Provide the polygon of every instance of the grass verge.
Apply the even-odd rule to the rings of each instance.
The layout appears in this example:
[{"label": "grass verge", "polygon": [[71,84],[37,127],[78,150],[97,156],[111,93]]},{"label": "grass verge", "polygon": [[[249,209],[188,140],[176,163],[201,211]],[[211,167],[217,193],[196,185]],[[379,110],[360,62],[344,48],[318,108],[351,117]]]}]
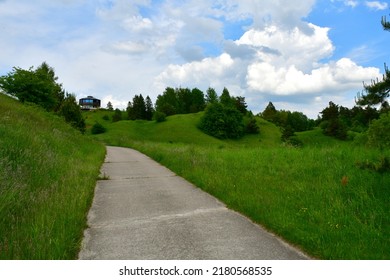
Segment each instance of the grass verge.
[{"label": "grass verge", "polygon": [[73,259],[77,257],[86,222],[86,216],[92,201],[97,176],[106,151],[103,145],[84,136],[69,126],[59,118],[38,108],[24,105],[0,93],[0,259]]}]

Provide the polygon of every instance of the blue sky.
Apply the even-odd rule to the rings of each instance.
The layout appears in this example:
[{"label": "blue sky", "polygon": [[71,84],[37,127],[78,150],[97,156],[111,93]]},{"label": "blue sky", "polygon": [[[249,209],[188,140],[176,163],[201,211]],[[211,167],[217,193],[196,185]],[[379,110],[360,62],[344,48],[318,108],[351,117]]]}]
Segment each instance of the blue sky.
[{"label": "blue sky", "polygon": [[389,1],[333,0],[163,0],[35,0],[0,0],[0,76],[10,72],[14,66],[25,68],[38,65],[45,61],[54,68],[64,88],[80,97],[92,95],[102,99],[104,104],[111,100],[115,107],[124,108],[129,100],[136,94],[150,95],[153,101],[167,87],[197,87],[204,91],[211,85],[220,93],[226,86],[232,95],[244,96],[251,110],[259,113],[271,100],[277,108],[301,111],[314,118],[331,101],[349,107],[353,106],[356,93],[362,89],[362,83],[381,76],[384,62],[390,63],[389,47],[390,33],[383,30],[380,24],[381,17],[390,14]]}]

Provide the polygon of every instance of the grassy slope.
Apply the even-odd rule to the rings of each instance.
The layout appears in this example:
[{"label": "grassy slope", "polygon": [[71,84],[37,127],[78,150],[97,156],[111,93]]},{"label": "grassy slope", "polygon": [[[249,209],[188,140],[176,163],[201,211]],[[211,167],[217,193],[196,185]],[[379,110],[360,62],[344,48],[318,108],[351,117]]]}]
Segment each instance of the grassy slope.
[{"label": "grassy slope", "polygon": [[[211,138],[195,128],[201,114],[169,117],[167,122],[163,123],[136,121],[124,121],[112,124],[108,122],[104,123],[109,132],[94,137],[109,144],[133,147],[147,154],[226,203],[229,207],[241,212],[303,249],[315,257],[327,259],[390,259],[390,242],[388,238],[390,231],[390,188],[390,175],[377,173],[359,169],[355,162],[379,159],[381,152],[350,144],[352,142],[342,142],[323,136],[319,130],[301,133],[299,137],[305,144],[305,148],[297,149],[284,146],[280,143],[280,131],[273,125],[261,120],[261,134],[257,136],[247,136],[238,141],[223,141]],[[99,119],[102,112],[88,114],[90,124]]]},{"label": "grassy slope", "polygon": [[24,105],[0,93],[0,259],[72,259],[77,257],[79,246],[86,223],[86,214],[89,208],[93,195],[94,187],[105,152],[104,146],[80,134],[57,117],[38,108]]}]

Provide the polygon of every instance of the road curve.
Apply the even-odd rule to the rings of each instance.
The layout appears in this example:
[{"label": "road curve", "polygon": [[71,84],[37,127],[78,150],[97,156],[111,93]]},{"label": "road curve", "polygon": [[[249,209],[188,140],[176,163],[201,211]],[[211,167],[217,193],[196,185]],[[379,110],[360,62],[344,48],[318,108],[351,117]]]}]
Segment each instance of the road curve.
[{"label": "road curve", "polygon": [[78,259],[129,260],[256,260],[307,259],[307,256],[241,215],[226,208],[224,204],[146,156],[132,149],[116,147],[107,147],[107,156],[101,170],[110,179],[98,181],[95,191],[94,201],[88,215],[88,227],[85,231],[81,250]]}]

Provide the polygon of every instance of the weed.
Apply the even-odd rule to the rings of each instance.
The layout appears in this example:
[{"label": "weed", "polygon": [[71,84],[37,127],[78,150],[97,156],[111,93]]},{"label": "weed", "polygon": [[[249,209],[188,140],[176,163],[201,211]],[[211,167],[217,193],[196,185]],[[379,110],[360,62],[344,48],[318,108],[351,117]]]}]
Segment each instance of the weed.
[{"label": "weed", "polygon": [[100,174],[97,179],[98,180],[110,180],[109,174],[108,176],[106,173],[102,173],[104,174]]},{"label": "weed", "polygon": [[359,161],[356,163],[359,168],[366,170],[368,170],[381,173],[390,172],[390,157],[384,156],[382,156],[378,159],[380,160],[375,161],[365,160],[367,161],[359,162]]}]

